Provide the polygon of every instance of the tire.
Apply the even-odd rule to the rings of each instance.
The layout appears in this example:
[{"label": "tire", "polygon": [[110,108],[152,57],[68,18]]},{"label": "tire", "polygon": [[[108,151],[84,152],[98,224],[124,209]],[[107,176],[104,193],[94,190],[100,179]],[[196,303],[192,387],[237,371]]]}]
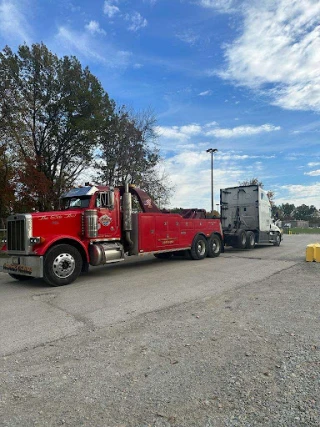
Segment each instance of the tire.
[{"label": "tire", "polygon": [[237,231],[236,236],[236,245],[235,247],[240,249],[244,249],[246,247],[247,239],[247,235],[245,230],[241,229]]},{"label": "tire", "polygon": [[191,247],[190,254],[192,259],[195,260],[199,260],[203,259],[207,256],[208,248],[208,242],[205,236],[201,235],[197,235],[194,239]]},{"label": "tire", "polygon": [[255,246],[255,235],[252,231],[248,231],[246,237],[246,249],[253,249]]},{"label": "tire", "polygon": [[167,252],[165,253],[158,253],[154,254],[155,257],[159,259],[168,259],[172,258],[173,255],[172,252]]},{"label": "tire", "polygon": [[59,245],[52,247],[45,256],[44,263],[44,278],[49,285],[54,286],[63,286],[72,283],[79,275],[82,269],[83,260],[78,250],[74,247],[68,244],[59,244]]},{"label": "tire", "polygon": [[281,236],[279,232],[277,232],[275,238],[275,240],[273,244],[275,246],[280,246],[281,240]]},{"label": "tire", "polygon": [[208,250],[207,257],[211,258],[218,257],[220,254],[222,249],[222,245],[220,237],[216,234],[213,234],[208,240]]},{"label": "tire", "polygon": [[24,281],[34,279],[34,277],[32,276],[28,276],[15,274],[13,273],[9,273],[9,276],[19,281]]}]

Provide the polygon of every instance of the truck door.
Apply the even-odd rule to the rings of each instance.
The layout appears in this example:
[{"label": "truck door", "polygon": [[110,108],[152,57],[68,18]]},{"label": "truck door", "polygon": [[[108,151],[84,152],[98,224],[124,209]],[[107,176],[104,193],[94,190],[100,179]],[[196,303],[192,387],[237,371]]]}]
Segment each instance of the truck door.
[{"label": "truck door", "polygon": [[98,216],[98,238],[115,239],[120,239],[120,220],[119,203],[118,198],[113,199],[111,196],[111,191],[106,192],[101,192],[96,194],[96,198],[95,202],[97,210]]},{"label": "truck door", "polygon": [[270,226],[272,223],[271,206],[266,192],[261,189],[259,189],[259,209],[260,227],[260,231],[266,232],[270,231]]}]

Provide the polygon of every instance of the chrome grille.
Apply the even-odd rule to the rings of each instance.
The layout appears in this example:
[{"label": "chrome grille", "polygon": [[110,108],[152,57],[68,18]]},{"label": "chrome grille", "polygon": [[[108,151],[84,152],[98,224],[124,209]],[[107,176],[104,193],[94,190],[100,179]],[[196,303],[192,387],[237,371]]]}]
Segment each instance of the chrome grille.
[{"label": "chrome grille", "polygon": [[7,230],[6,234],[7,246],[7,251],[12,253],[27,254],[31,252],[32,248],[29,241],[32,234],[32,219],[30,214],[16,214],[8,217],[7,222]]},{"label": "chrome grille", "polygon": [[7,242],[8,250],[26,251],[25,250],[25,220],[23,219],[24,220],[8,221],[7,226]]}]

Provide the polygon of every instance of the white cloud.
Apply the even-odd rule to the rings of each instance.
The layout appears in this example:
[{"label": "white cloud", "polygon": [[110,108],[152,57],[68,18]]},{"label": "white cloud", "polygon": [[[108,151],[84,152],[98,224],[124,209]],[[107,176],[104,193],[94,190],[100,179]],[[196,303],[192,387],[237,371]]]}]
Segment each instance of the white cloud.
[{"label": "white cloud", "polygon": [[[265,157],[261,156],[259,161],[258,156],[255,156],[227,151],[223,152],[218,151],[215,155],[214,160],[214,193],[215,207],[219,200],[220,189],[238,185],[239,182],[246,180],[251,177],[258,176],[267,185],[270,190],[275,191],[276,195],[275,201],[277,205],[284,203],[293,203],[297,206],[302,204],[313,205],[320,207],[319,203],[320,197],[320,183],[309,185],[294,185],[278,186],[269,184],[268,168],[271,164],[262,159],[270,159],[274,156]],[[170,179],[175,188],[175,191],[170,202],[170,207],[194,207],[203,208],[210,210],[211,203],[210,164],[210,156],[198,147],[197,149],[187,149],[165,160],[166,169],[169,173]]]},{"label": "white cloud", "polygon": [[230,13],[235,11],[238,3],[237,0],[199,0],[198,3],[201,6],[205,8],[211,8],[216,10],[222,13]]},{"label": "white cloud", "polygon": [[6,0],[2,0],[0,4],[0,32],[5,40],[10,44],[15,41],[21,44],[25,42],[29,45],[31,42],[31,29],[26,17],[23,12],[23,2],[18,3],[14,1]]},{"label": "white cloud", "polygon": [[320,166],[320,162],[309,162],[308,165],[308,167],[311,167]]},{"label": "white cloud", "polygon": [[133,14],[131,15],[126,15],[126,20],[130,21],[131,23],[128,28],[128,30],[135,32],[147,26],[147,20],[141,16],[141,14],[137,12],[133,12]]},{"label": "white cloud", "polygon": [[[259,126],[241,126],[233,128],[220,128],[215,121],[202,125],[195,123],[182,126],[159,126],[155,129],[159,137],[161,147],[164,152],[176,152],[180,150],[184,144],[196,143],[198,147],[201,144],[203,150],[213,141],[207,142],[213,138],[211,137],[228,139],[261,134],[280,130],[282,128],[270,124],[266,124]],[[246,144],[242,144],[242,149],[249,148],[253,142],[249,140]],[[232,143],[223,142],[223,147],[225,148],[232,149]]]},{"label": "white cloud", "polygon": [[205,125],[204,127],[206,128],[218,126],[218,123],[215,121],[211,122],[210,122],[206,124]]},{"label": "white cloud", "polygon": [[197,41],[199,41],[200,36],[196,34],[191,30],[186,30],[181,33],[177,34],[176,33],[176,37],[183,42],[188,44],[192,46],[196,44]]},{"label": "white cloud", "polygon": [[231,79],[240,84],[261,91],[271,96],[272,103],[286,109],[299,110],[311,110],[320,111],[320,71],[319,62],[320,40],[320,2],[312,0],[280,0],[276,2],[271,0],[261,1],[245,1],[242,11],[244,15],[243,34],[225,49],[225,57],[227,65],[226,70],[219,75],[226,79]]},{"label": "white cloud", "polygon": [[81,56],[92,60],[96,62],[99,62],[110,68],[121,68],[127,66],[131,55],[129,52],[121,51],[117,51],[110,45],[104,43],[103,45],[97,43],[95,39],[91,37],[89,33],[81,33],[64,27],[60,27],[56,36],[60,48],[63,47],[64,51],[68,51],[73,55],[76,53]]},{"label": "white cloud", "polygon": [[94,47],[92,43],[90,38],[85,34],[80,33],[61,26],[58,30],[56,37],[60,42],[64,44],[64,47],[68,49],[74,53],[76,51],[85,57],[93,59],[100,62],[105,62],[104,58]]},{"label": "white cloud", "polygon": [[[279,131],[280,127],[269,124],[258,126],[240,126],[236,128],[227,129],[219,128],[218,123],[213,121],[203,125],[194,123],[183,126],[158,127],[159,139],[162,152],[168,153],[165,160],[166,170],[175,189],[170,202],[170,207],[197,207],[210,210],[211,202],[211,195],[210,178],[211,174],[210,163],[211,156],[205,150],[211,146],[212,141],[205,136],[210,132],[214,132],[221,137],[227,138],[248,135],[257,135],[263,132]],[[260,155],[256,153],[252,154],[252,140],[248,145],[241,143],[241,151],[235,151],[232,144],[225,140],[218,145],[219,151],[214,154],[214,194],[215,204],[219,202],[219,193],[221,188],[238,185],[238,183],[253,177],[257,177],[272,190],[276,192],[276,204],[290,202],[300,206],[302,203],[319,205],[320,183],[313,186],[277,186],[273,184],[275,178],[274,171],[271,166],[277,162],[277,157],[282,158],[283,154],[264,153]]]},{"label": "white cloud", "polygon": [[211,90],[207,90],[207,91],[200,92],[199,95],[200,96],[207,96],[212,94],[212,91]]},{"label": "white cloud", "polygon": [[304,125],[299,127],[299,129],[297,129],[292,132],[293,134],[310,133],[320,133],[320,121],[318,120],[307,123],[307,124]]},{"label": "white cloud", "polygon": [[156,127],[156,131],[159,136],[163,138],[177,140],[183,142],[189,140],[192,136],[201,134],[202,133],[202,129],[200,125],[194,124],[189,124],[191,125],[180,126],[182,127],[177,126],[167,127]]},{"label": "white cloud", "polygon": [[[190,149],[185,150],[166,160],[166,170],[170,172],[170,180],[176,189],[170,202],[170,207],[180,207],[189,208],[194,207],[203,208],[209,211],[211,208],[211,174],[210,155],[198,147],[198,150]],[[224,188],[236,185],[240,181],[247,179],[252,173],[252,168],[241,164],[241,168],[231,155],[232,161],[229,163],[230,153],[216,153],[214,167],[214,191],[215,209],[218,202],[219,204],[219,198],[220,188]]]},{"label": "white cloud", "polygon": [[102,29],[100,28],[100,24],[96,21],[92,20],[85,26],[86,30],[88,30],[91,34],[95,34],[96,33],[105,35],[107,33]]},{"label": "white cloud", "polygon": [[312,171],[308,172],[305,172],[304,175],[315,176],[320,176],[320,169]]},{"label": "white cloud", "polygon": [[113,0],[105,0],[104,5],[104,9],[103,7],[104,14],[106,14],[109,18],[113,18],[116,14],[120,13],[120,9],[116,6],[113,4],[118,2]]},{"label": "white cloud", "polygon": [[292,203],[298,206],[304,204],[317,206],[315,207],[320,208],[319,202],[320,198],[320,182],[314,184],[308,185],[292,185],[280,186],[279,189],[282,193],[280,198],[277,198],[276,204],[288,203]]},{"label": "white cloud", "polygon": [[279,126],[274,126],[269,124],[265,124],[260,126],[249,126],[251,125],[244,126],[240,126],[233,128],[229,129],[217,128],[206,132],[206,136],[214,136],[218,138],[227,138],[247,136],[256,135],[261,133],[277,131],[282,128]]}]

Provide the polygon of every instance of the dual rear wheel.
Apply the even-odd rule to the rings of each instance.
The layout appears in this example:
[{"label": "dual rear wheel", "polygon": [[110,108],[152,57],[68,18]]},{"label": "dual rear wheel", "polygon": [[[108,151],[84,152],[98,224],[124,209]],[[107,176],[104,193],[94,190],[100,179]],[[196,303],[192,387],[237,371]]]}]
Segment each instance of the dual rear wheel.
[{"label": "dual rear wheel", "polygon": [[235,237],[236,239],[235,243],[232,245],[236,248],[243,249],[253,249],[255,246],[255,234],[251,231],[246,231],[242,229],[238,230]]},{"label": "dual rear wheel", "polygon": [[211,257],[209,258],[217,257],[221,254],[222,244],[220,237],[216,234],[212,234],[208,240],[204,235],[198,234],[194,239],[191,247],[190,254],[192,259],[197,260],[203,259],[206,257]]},{"label": "dual rear wheel", "polygon": [[[218,234],[212,234],[208,239],[205,235],[199,234],[195,236],[195,237],[192,243],[191,249],[187,251],[185,255],[194,260],[199,260],[203,259],[207,257],[211,258],[218,257],[222,250],[222,240]],[[168,259],[172,257],[175,253],[173,252],[162,253],[154,254],[156,258],[164,259]],[[180,253],[179,250],[177,253]]]}]

